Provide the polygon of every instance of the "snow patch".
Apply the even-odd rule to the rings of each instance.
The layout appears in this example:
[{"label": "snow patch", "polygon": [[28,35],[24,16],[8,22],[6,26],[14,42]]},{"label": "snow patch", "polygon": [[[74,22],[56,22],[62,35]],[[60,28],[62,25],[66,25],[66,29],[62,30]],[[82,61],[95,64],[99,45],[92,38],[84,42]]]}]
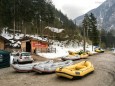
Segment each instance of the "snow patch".
[{"label": "snow patch", "polygon": [[46,29],[47,28],[53,32],[57,33],[61,33],[64,29],[60,29],[52,27],[48,27],[47,25]]},{"label": "snow patch", "polygon": [[[42,53],[38,52],[37,55],[41,56],[48,59],[52,59],[57,58],[64,57],[68,55],[69,55],[68,51],[76,52],[82,50],[83,50],[83,46],[80,46],[76,48],[74,47],[66,47],[62,46],[62,47],[55,45],[50,46],[53,48],[56,48],[56,53]],[[94,50],[95,47],[93,47],[93,52],[92,50],[92,46],[90,44],[87,48],[86,46],[86,50],[90,51],[92,53],[96,53]]]}]

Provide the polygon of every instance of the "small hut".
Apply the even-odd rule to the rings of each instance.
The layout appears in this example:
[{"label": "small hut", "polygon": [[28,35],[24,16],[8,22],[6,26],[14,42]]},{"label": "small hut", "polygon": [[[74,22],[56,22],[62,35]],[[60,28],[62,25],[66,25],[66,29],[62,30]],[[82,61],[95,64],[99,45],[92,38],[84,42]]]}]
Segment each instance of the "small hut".
[{"label": "small hut", "polygon": [[22,40],[21,41],[21,47],[22,51],[30,52],[33,53],[37,50],[42,51],[40,52],[45,52],[48,48],[49,43],[46,41],[44,41],[37,39],[29,37],[26,38]]}]

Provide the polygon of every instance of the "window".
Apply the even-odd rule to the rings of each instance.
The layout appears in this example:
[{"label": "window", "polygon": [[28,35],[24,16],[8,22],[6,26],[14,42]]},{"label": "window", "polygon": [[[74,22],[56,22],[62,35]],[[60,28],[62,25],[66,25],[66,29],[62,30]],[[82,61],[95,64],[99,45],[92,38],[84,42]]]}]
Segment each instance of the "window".
[{"label": "window", "polygon": [[28,53],[22,53],[21,56],[30,56],[30,54]]}]

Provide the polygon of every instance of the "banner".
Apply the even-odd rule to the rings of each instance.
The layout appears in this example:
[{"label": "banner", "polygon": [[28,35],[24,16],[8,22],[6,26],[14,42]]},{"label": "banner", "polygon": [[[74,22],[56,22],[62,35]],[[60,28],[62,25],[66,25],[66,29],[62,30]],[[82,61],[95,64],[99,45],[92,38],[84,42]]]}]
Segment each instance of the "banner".
[{"label": "banner", "polygon": [[47,46],[47,44],[38,42],[33,42],[32,45],[32,47],[41,48],[46,48]]}]

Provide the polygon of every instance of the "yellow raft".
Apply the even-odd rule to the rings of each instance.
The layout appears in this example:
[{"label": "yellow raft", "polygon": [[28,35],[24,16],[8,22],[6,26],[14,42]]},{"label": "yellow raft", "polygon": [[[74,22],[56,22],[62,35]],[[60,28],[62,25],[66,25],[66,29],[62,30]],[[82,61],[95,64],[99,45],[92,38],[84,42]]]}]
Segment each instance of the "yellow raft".
[{"label": "yellow raft", "polygon": [[69,54],[68,57],[71,57],[80,55],[80,58],[83,59],[87,58],[89,55],[90,54],[91,56],[91,53],[90,52],[86,53],[82,51],[76,52],[68,51]]},{"label": "yellow raft", "polygon": [[77,52],[68,51],[69,55],[72,56],[70,55],[75,56],[77,55]]},{"label": "yellow raft", "polygon": [[94,54],[89,51],[85,52],[90,56],[91,56],[93,55]]},{"label": "yellow raft", "polygon": [[92,64],[90,63],[92,62],[87,61],[83,61],[79,63],[77,63],[77,64],[65,67],[61,67],[56,69],[56,72],[57,76],[65,77],[71,79],[79,77],[82,77],[88,74],[89,73],[94,71],[94,68]]},{"label": "yellow raft", "polygon": [[86,53],[84,53],[80,55],[80,58],[83,59],[88,58],[89,55]]},{"label": "yellow raft", "polygon": [[104,53],[104,50],[99,48],[98,48],[94,50],[96,51],[94,52],[100,53]]}]

